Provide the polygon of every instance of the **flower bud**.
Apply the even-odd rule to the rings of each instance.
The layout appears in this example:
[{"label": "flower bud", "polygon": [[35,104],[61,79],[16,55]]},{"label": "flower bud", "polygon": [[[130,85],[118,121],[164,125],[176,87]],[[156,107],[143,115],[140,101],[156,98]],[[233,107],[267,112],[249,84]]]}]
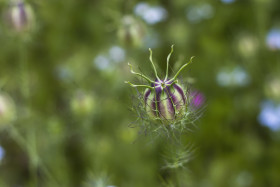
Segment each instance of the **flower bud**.
[{"label": "flower bud", "polygon": [[12,122],[15,118],[16,117],[15,106],[12,100],[7,95],[3,94],[0,93],[0,128],[6,125],[7,125]]},{"label": "flower bud", "polygon": [[120,39],[121,43],[125,44],[123,45],[138,47],[142,45],[143,39],[145,35],[145,30],[144,25],[140,22],[141,21],[136,19],[132,16],[128,16],[128,15],[123,17],[120,28],[119,29],[117,34],[119,39]]},{"label": "flower bud", "polygon": [[82,91],[78,91],[74,96],[71,101],[71,108],[74,113],[79,116],[83,116],[91,114],[94,109],[95,102],[93,96],[89,94]]},{"label": "flower bud", "polygon": [[167,58],[167,62],[166,75],[164,79],[160,79],[157,74],[157,72],[152,59],[152,51],[150,48],[150,60],[154,70],[156,78],[156,81],[152,81],[151,79],[140,73],[133,72],[132,65],[128,64],[131,69],[131,73],[139,76],[149,82],[151,86],[147,85],[135,85],[127,81],[125,81],[133,87],[142,87],[146,88],[143,98],[144,98],[144,107],[148,116],[149,116],[153,119],[170,120],[176,120],[181,118],[186,111],[186,102],[187,98],[186,94],[183,89],[178,83],[177,77],[182,70],[188,65],[192,62],[192,57],[190,61],[183,65],[175,75],[173,78],[169,79],[168,74],[169,60],[173,51],[173,45],[169,54]]},{"label": "flower bud", "polygon": [[34,18],[33,11],[30,5],[26,3],[22,0],[13,0],[11,3],[9,8],[6,14],[6,17],[9,24],[13,30],[19,33],[22,32],[28,32],[33,28],[34,24]]},{"label": "flower bud", "polygon": [[280,81],[279,79],[280,77],[276,76],[277,77],[273,77],[269,79],[268,79],[264,85],[264,89],[266,96],[274,100],[279,101],[280,101]]},{"label": "flower bud", "polygon": [[146,89],[145,94],[144,92],[145,108],[146,110],[148,115],[155,118],[160,117],[160,118],[170,120],[175,119],[175,116],[177,116],[182,113],[185,108],[186,101],[186,97],[182,88],[180,85],[167,80],[168,81],[155,81],[155,84],[152,85],[153,89]]}]

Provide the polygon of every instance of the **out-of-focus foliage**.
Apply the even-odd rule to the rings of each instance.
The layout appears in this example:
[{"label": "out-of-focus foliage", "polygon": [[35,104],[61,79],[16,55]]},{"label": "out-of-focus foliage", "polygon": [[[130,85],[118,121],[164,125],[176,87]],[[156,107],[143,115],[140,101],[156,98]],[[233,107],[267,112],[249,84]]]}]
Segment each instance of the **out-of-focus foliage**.
[{"label": "out-of-focus foliage", "polygon": [[[280,186],[280,52],[280,2],[276,0],[222,0],[208,1],[186,0],[159,1],[67,0],[63,1],[53,0],[0,0],[0,7],[0,162],[0,186],[68,186],[103,187],[107,186],[130,187],[154,186],[247,187]],[[146,138],[144,134],[138,135],[139,128],[131,128],[130,123],[136,120],[136,115],[129,110],[135,90],[124,84],[124,80],[133,80],[127,62],[139,67],[140,71],[152,77],[153,71],[150,65],[148,47],[154,50],[154,61],[159,70],[159,76],[163,77],[166,67],[166,58],[173,43],[174,53],[170,60],[170,68],[175,70],[195,55],[194,61],[181,75],[180,80],[186,84],[188,88],[201,97],[193,101],[195,106],[204,102],[202,117],[194,123],[198,127],[190,127],[190,132],[179,137],[183,146],[170,141],[168,137],[153,140]]]}]

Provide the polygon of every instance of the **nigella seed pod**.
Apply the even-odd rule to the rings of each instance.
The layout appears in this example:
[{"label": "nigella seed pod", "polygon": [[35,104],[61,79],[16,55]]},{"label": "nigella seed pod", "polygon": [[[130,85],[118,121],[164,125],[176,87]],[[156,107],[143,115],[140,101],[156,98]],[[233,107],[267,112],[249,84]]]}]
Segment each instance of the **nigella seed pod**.
[{"label": "nigella seed pod", "polygon": [[167,80],[168,81],[156,81],[154,82],[156,83],[151,86],[155,89],[151,90],[152,89],[146,89],[144,96],[145,108],[147,112],[148,115],[155,118],[160,117],[160,118],[170,120],[175,119],[175,116],[179,116],[180,113],[185,109],[186,101],[186,97],[182,88],[180,85]]},{"label": "nigella seed pod", "polygon": [[133,87],[142,87],[146,88],[143,95],[144,100],[145,110],[148,116],[153,119],[170,120],[175,120],[179,119],[183,115],[187,108],[186,105],[187,97],[185,92],[182,86],[178,82],[177,78],[180,72],[188,65],[192,62],[192,57],[190,61],[182,66],[172,79],[168,79],[168,74],[169,60],[173,51],[173,44],[171,50],[167,58],[167,65],[166,74],[165,78],[161,80],[158,76],[157,72],[152,59],[152,51],[150,48],[150,60],[154,70],[156,78],[156,80],[154,81],[142,74],[134,72],[131,65],[127,64],[131,67],[131,73],[139,76],[143,78],[148,81],[151,85],[135,85],[127,81],[126,83],[130,84]]}]

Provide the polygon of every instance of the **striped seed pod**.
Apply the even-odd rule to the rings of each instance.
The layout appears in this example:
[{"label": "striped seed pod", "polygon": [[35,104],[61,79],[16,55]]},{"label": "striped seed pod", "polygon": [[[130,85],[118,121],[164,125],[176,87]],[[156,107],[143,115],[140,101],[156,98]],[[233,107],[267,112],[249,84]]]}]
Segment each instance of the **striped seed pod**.
[{"label": "striped seed pod", "polygon": [[188,62],[182,66],[172,79],[168,79],[168,74],[169,60],[173,51],[173,44],[171,50],[167,58],[167,64],[166,75],[164,79],[162,80],[158,77],[157,72],[152,59],[152,51],[150,48],[150,60],[154,70],[156,78],[156,80],[154,81],[142,74],[134,72],[131,65],[127,64],[131,67],[131,73],[139,76],[143,78],[149,82],[151,86],[147,85],[136,85],[131,83],[127,81],[125,83],[129,84],[133,87],[142,87],[146,88],[143,96],[145,105],[145,109],[148,115],[152,118],[160,119],[165,120],[175,120],[179,118],[186,110],[186,102],[187,98],[183,88],[178,83],[177,77],[182,70],[188,65],[192,62],[192,57],[189,62]]},{"label": "striped seed pod", "polygon": [[148,115],[155,118],[160,117],[160,118],[169,120],[174,119],[182,113],[185,108],[186,102],[186,97],[182,88],[179,84],[166,80],[168,81],[155,81],[155,84],[152,85],[153,89],[146,89],[144,96],[145,108]]},{"label": "striped seed pod", "polygon": [[19,33],[22,32],[27,32],[32,30],[34,25],[34,19],[33,10],[30,5],[24,2],[24,0],[11,0],[11,2],[8,10],[6,13],[6,18],[8,23],[13,30]]}]

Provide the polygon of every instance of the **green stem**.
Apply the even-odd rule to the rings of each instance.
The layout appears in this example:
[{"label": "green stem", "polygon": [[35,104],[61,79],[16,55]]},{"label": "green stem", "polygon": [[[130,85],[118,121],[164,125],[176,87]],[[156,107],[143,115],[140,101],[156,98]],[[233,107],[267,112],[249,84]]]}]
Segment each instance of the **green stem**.
[{"label": "green stem", "polygon": [[166,75],[165,80],[167,80],[168,76],[168,74],[169,62],[172,52],[173,54],[173,47],[174,45],[171,46],[171,51],[168,56],[167,58],[167,62]]},{"label": "green stem", "polygon": [[[9,129],[9,132],[14,141],[19,145],[22,150],[27,152],[30,157],[32,151],[34,155],[34,152],[32,149],[31,144],[29,144],[14,125],[11,125]],[[41,167],[43,171],[49,179],[56,183],[59,183],[54,178],[48,169],[41,161],[39,157],[37,157],[38,162],[37,166],[40,162]],[[33,173],[32,175],[34,176],[34,169],[32,169]],[[37,181],[37,177],[36,177],[35,181]],[[33,144],[32,146],[34,146]],[[35,175],[37,176],[37,174]],[[33,184],[34,185],[34,181]],[[30,167],[31,169],[31,166]],[[37,168],[36,169],[37,171]],[[36,183],[38,182],[35,182]]]},{"label": "green stem", "polygon": [[11,125],[9,129],[9,132],[14,141],[24,150],[26,150],[27,144],[27,143],[24,138],[18,131],[17,128],[14,127],[14,125]]},{"label": "green stem", "polygon": [[[28,46],[24,45],[28,43],[21,41],[20,42],[19,47],[20,47],[19,51],[20,55],[21,77],[22,75],[21,93],[23,97],[24,103],[27,110],[27,118],[31,119],[30,118],[30,107],[29,109],[30,101],[29,78],[28,73],[27,54],[26,47]],[[37,174],[38,162],[38,155],[36,147],[37,142],[36,141],[36,135],[35,128],[31,128],[31,131],[28,132],[27,137],[28,141],[25,142],[29,143],[26,146],[27,151],[29,159],[30,159],[29,164],[29,168],[31,175],[32,179],[31,180],[30,186],[34,186],[34,187],[38,186],[38,178]]]},{"label": "green stem", "polygon": [[183,65],[175,75],[171,80],[171,81],[177,78],[181,71],[192,62],[192,60],[194,57],[195,56],[191,57],[190,61]]},{"label": "green stem", "polygon": [[152,52],[151,48],[149,48],[150,54],[150,58],[149,58],[154,70],[156,78],[158,79],[156,80],[160,80],[157,74],[157,72],[154,64],[152,58]]},{"label": "green stem", "polygon": [[30,161],[29,167],[30,167],[31,174],[32,178],[32,186],[34,186],[36,187],[38,183],[37,171],[38,165],[38,157],[36,145],[36,135],[35,128],[34,127],[32,131],[28,133],[29,145],[28,153]]},{"label": "green stem", "polygon": [[29,96],[28,81],[28,74],[27,69],[28,71],[27,62],[26,49],[25,49],[26,47],[22,41],[19,45],[20,61],[20,71],[22,82],[21,86],[21,90],[23,97],[24,100],[28,100]]}]

